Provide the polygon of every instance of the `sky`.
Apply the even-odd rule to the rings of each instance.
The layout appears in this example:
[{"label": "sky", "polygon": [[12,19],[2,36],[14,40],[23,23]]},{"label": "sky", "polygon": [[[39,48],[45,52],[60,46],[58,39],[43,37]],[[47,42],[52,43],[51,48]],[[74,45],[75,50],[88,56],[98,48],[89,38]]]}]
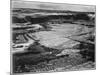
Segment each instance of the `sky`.
[{"label": "sky", "polygon": [[95,12],[95,6],[91,5],[80,5],[72,4],[58,3],[54,3],[44,2],[30,1],[19,1],[16,0],[12,1],[12,6],[11,4],[12,8],[28,8],[39,9],[43,9],[56,10],[66,10],[75,11],[88,12]]}]

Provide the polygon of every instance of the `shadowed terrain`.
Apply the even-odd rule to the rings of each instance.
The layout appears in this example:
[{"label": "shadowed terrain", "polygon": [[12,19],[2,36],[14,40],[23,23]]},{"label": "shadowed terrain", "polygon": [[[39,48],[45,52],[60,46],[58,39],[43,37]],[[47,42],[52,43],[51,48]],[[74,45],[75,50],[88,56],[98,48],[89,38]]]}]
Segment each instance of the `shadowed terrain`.
[{"label": "shadowed terrain", "polygon": [[35,9],[23,8],[16,9],[18,8],[14,9],[12,9],[13,14],[12,15],[12,43],[13,63],[13,72],[16,73],[35,72],[48,72],[73,70],[84,69],[94,69],[95,67],[95,12],[82,12],[70,11],[50,10]]}]

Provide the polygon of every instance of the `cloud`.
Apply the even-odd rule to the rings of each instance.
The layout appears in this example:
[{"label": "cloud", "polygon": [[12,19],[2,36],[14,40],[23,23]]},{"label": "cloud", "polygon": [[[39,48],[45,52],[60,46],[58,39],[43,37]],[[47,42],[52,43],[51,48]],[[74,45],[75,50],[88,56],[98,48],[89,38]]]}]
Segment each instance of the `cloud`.
[{"label": "cloud", "polygon": [[12,8],[28,8],[39,9],[43,9],[56,10],[65,10],[76,11],[89,12],[95,12],[95,6],[91,5],[80,5],[72,4],[68,4],[62,3],[64,4],[58,3],[52,3],[42,2],[28,1],[12,1]]}]

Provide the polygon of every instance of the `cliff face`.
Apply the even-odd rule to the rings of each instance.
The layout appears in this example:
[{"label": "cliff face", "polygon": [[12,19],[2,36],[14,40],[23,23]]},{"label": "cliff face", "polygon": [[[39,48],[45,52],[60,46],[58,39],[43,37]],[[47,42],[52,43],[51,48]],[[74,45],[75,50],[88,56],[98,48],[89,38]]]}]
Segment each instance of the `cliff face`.
[{"label": "cliff face", "polygon": [[[21,68],[24,68],[26,64],[29,68],[30,63],[32,65],[39,63],[47,61],[47,62],[50,61],[51,63],[51,59],[53,62],[57,59],[56,63],[61,61],[58,60],[60,59],[64,61],[65,62],[61,62],[65,64],[66,63],[65,59],[69,61],[71,59],[73,60],[68,63],[67,61],[68,65],[76,60],[75,64],[76,63],[79,61],[82,63],[84,61],[90,60],[94,62],[95,50],[95,17],[91,16],[87,16],[91,13],[70,12],[70,14],[65,14],[60,12],[60,15],[56,12],[49,13],[49,15],[45,15],[45,12],[39,13],[41,15],[37,16],[33,13],[28,13],[26,14],[25,12],[21,13],[19,13],[16,11],[14,11],[14,13],[17,12],[17,16],[13,15],[14,17],[13,16],[12,35],[13,39],[12,40],[13,44],[12,49],[13,47],[14,57],[14,62],[16,70],[18,70],[18,66],[16,69],[16,65],[19,66],[24,66]],[[20,17],[18,15],[18,14],[23,15]],[[93,13],[90,15],[94,15],[94,13]],[[79,56],[79,58],[76,57]],[[57,15],[54,14],[56,13]],[[24,14],[24,17],[22,17],[23,16]],[[15,63],[18,62],[20,63]],[[47,11],[46,13],[48,13]],[[49,63],[45,63],[47,64]],[[64,66],[63,64],[62,66]],[[59,63],[58,64],[59,66]]]},{"label": "cliff face", "polygon": [[[27,13],[20,11],[20,13],[14,10],[13,19],[12,17],[13,27],[12,25],[13,31],[13,43],[15,43],[15,45],[22,43],[28,43],[24,45],[29,46],[33,43],[33,45],[35,40],[39,40],[38,42],[42,45],[46,47],[57,49],[61,49],[61,51],[65,49],[66,51],[68,47],[69,48],[72,48],[76,46],[81,44],[82,43],[90,44],[94,44],[94,40],[89,40],[95,38],[91,38],[95,36],[94,34],[95,32],[95,22],[93,20],[94,13],[90,13],[74,12],[58,12],[60,13],[55,12],[47,12],[41,11],[41,13],[37,11],[33,13],[29,11],[31,13]],[[48,13],[48,15],[43,15],[43,13]],[[35,16],[37,15],[36,13],[40,14],[40,16]],[[21,48],[25,49],[28,47],[23,47]],[[70,51],[72,50],[67,50]],[[75,51],[77,52],[76,49]],[[56,15],[54,14],[56,13]],[[78,51],[80,51],[79,49]],[[32,42],[29,42],[30,41]]]}]

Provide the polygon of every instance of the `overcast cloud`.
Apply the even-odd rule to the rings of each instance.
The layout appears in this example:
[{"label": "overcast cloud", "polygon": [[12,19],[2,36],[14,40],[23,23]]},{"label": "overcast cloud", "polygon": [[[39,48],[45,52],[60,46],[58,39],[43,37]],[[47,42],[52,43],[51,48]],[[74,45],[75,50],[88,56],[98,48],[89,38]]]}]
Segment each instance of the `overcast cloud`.
[{"label": "overcast cloud", "polygon": [[33,8],[38,9],[43,9],[56,10],[66,10],[75,11],[88,12],[95,12],[95,6],[91,5],[82,5],[70,4],[66,4],[62,3],[64,4],[57,3],[59,4],[55,3],[52,3],[42,2],[28,1],[12,1],[12,7],[15,8],[31,8],[35,9]]}]

